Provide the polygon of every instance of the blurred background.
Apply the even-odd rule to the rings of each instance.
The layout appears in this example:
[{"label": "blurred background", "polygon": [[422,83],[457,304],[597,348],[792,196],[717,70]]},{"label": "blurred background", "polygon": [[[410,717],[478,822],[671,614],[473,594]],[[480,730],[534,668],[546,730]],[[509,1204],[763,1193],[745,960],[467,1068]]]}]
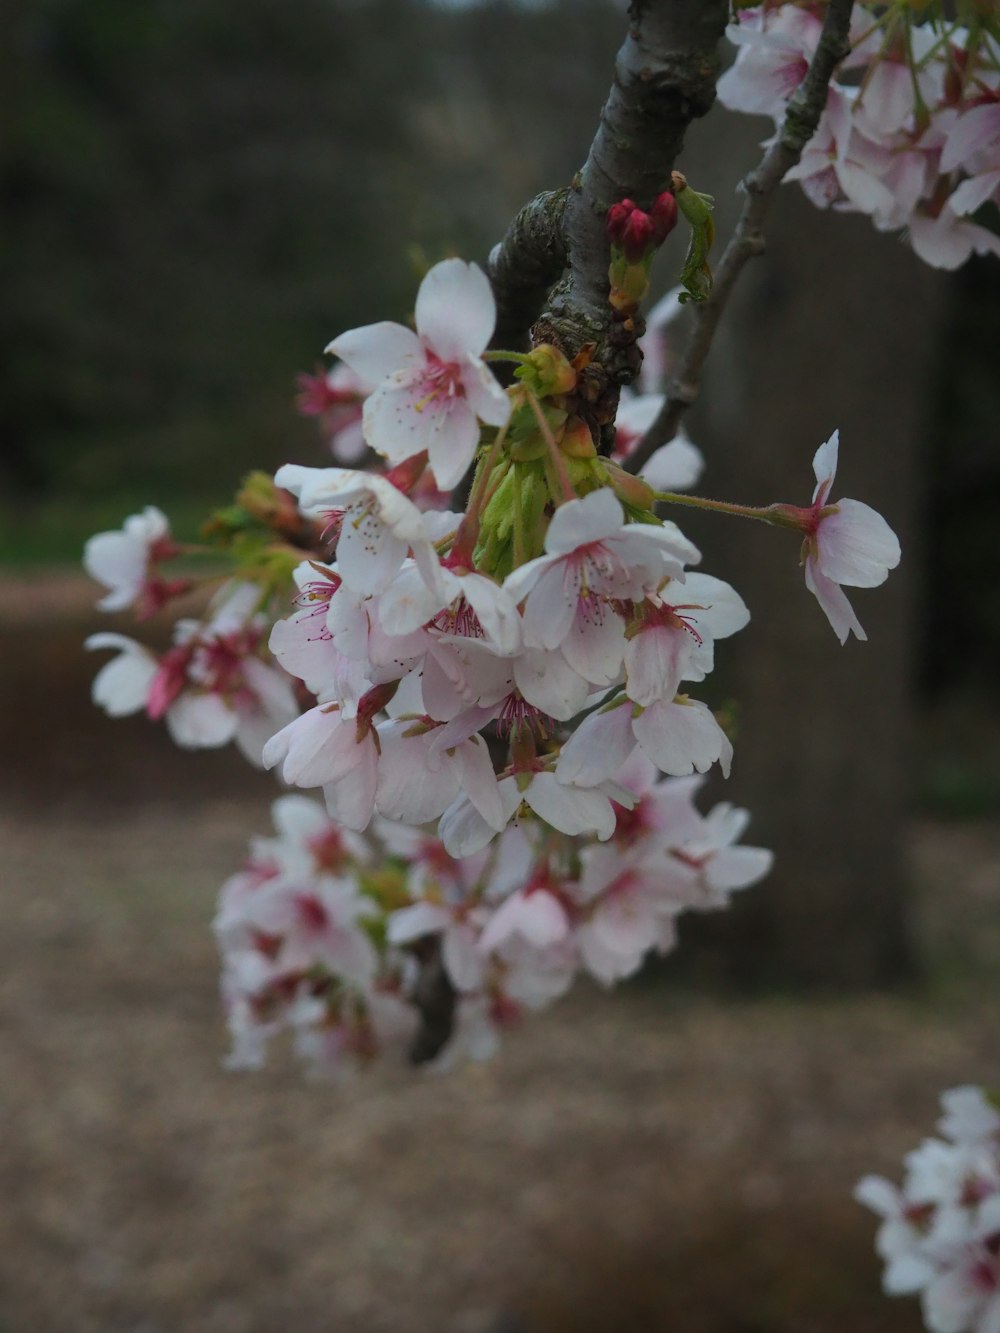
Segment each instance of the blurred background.
[{"label": "blurred background", "polygon": [[[612,0],[435,5],[414,0],[198,0],[8,0],[0,45],[3,359],[0,363],[0,731],[8,759],[0,785],[3,1027],[0,1031],[0,1333],[270,1333],[283,1328],[391,1333],[619,1333],[830,1333],[920,1329],[916,1304],[880,1296],[871,1218],[849,1199],[853,1180],[868,1169],[897,1174],[900,1156],[932,1128],[939,1090],[964,1081],[996,1083],[1000,881],[999,586],[992,570],[1000,499],[1000,264],[975,260],[955,275],[934,273],[864,219],[816,213],[791,186],[777,197],[767,256],[749,269],[718,341],[690,431],[709,460],[702,491],[751,503],[806,502],[815,447],[841,428],[840,494],[872,502],[902,535],[905,561],[883,589],[855,598],[871,642],[838,648],[781,536],[707,516],[684,525],[705,552],[705,568],[736,582],[756,623],[724,651],[706,698],[734,721],[738,751],[732,780],[706,793],[753,809],[750,839],[776,848],[776,874],[723,916],[694,922],[677,954],[611,1000],[586,989],[514,1035],[495,1064],[438,1078],[384,1070],[346,1088],[311,1085],[281,1058],[261,1076],[226,1075],[210,926],[216,888],[267,824],[272,784],[229,753],[183,754],[143,718],[111,723],[90,705],[86,633],[132,625],[94,612],[97,592],[77,566],[84,538],[155,502],[187,539],[249,469],[326,461],[314,424],[294,414],[295,378],[343,328],[407,314],[421,269],[448,252],[482,258],[526,199],[568,180],[585,157],[625,24]],[[693,129],[681,165],[697,188],[715,193],[723,236],[737,206],[735,185],[769,126],[719,110]],[[656,261],[659,291],[675,281],[680,240]]]}]

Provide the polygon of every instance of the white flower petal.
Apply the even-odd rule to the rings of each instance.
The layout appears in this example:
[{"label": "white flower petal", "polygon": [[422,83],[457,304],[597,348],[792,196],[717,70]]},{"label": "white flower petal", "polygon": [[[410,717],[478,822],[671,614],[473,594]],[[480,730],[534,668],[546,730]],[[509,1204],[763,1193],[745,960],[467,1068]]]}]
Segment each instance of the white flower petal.
[{"label": "white flower petal", "polygon": [[829,494],[830,488],[835,478],[838,465],[839,443],[839,430],[835,430],[829,439],[817,449],[813,461],[813,469],[816,482],[816,487],[813,494],[814,504],[822,493],[824,500]]},{"label": "white flower petal", "polygon": [[421,339],[444,361],[452,361],[465,354],[477,356],[485,350],[493,333],[496,319],[496,307],[489,280],[479,267],[452,257],[438,263],[427,272],[418,291],[415,310],[415,323]]},{"label": "white flower petal", "polygon": [[807,588],[815,595],[842,645],[852,632],[858,640],[867,641],[867,636],[856,616],[846,595],[840,586],[829,579],[816,567],[816,562],[810,557],[805,564],[805,580]]},{"label": "white flower petal", "polygon": [[401,370],[409,369],[423,360],[424,353],[418,337],[412,330],[396,323],[384,321],[345,332],[333,340],[326,348],[327,353],[340,357],[358,377],[367,391],[373,389],[388,376]]},{"label": "white flower petal", "polygon": [[818,565],[824,576],[836,583],[859,587],[875,587],[884,582],[890,570],[898,565],[900,558],[900,545],[897,536],[883,517],[868,505],[855,500],[846,499],[837,502],[837,511],[821,519],[817,533]]}]

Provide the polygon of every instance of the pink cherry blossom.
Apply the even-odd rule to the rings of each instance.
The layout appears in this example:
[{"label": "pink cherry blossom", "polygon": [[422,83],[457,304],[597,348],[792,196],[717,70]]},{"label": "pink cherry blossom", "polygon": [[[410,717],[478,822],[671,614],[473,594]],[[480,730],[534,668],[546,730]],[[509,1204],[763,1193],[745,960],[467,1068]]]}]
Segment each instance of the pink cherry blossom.
[{"label": "pink cherry blossom", "polygon": [[159,509],[148,505],[143,512],[127,518],[121,530],[99,533],[88,539],[85,546],[83,561],[87,573],[110,590],[98,604],[99,610],[118,611],[133,607],[141,620],[155,613],[171,598],[191,587],[189,579],[165,579],[156,572],[154,565],[179,553],[171,537],[168,521]]},{"label": "pink cherry blossom", "polygon": [[696,563],[701,556],[674,525],[625,524],[622,507],[610,489],[604,488],[559,506],[544,538],[546,554],[515,568],[503,585],[518,603],[524,602],[524,633],[529,646],[552,650],[564,644],[575,627],[583,638],[602,631],[608,621],[614,631],[616,615],[609,602],[636,599],[668,577],[684,580],[684,563]]},{"label": "pink cherry blossom", "polygon": [[362,427],[363,402],[372,386],[366,385],[346,364],[338,364],[329,370],[315,375],[302,374],[298,378],[299,393],[296,400],[297,409],[301,415],[318,418],[331,452],[336,460],[347,463],[356,463],[363,455],[366,448]]},{"label": "pink cherry blossom", "polygon": [[[968,193],[963,197],[961,185],[935,215],[918,211],[909,221],[909,236],[912,247],[919,257],[933,267],[949,270],[954,270],[966,262],[973,253],[1000,256],[1000,236],[962,216],[973,200]],[[956,196],[962,212],[957,212],[951,205]]]},{"label": "pink cherry blossom", "polygon": [[469,467],[479,440],[479,421],[497,427],[505,425],[510,415],[510,400],[481,357],[494,331],[496,309],[489,281],[478,267],[453,258],[431,267],[418,290],[415,313],[416,332],[395,323],[379,323],[347,332],[333,341],[326,350],[337,355],[365,381],[376,386],[364,406],[364,431],[369,445],[395,464],[426,450],[439,487],[452,489]]},{"label": "pink cherry blossom", "polygon": [[726,35],[739,47],[735,63],[721,77],[716,87],[721,104],[731,110],[781,118],[787,102],[804,78],[821,32],[821,22],[815,14],[790,3],[775,9],[758,8],[741,10],[737,23],[730,25]]},{"label": "pink cherry blossom", "polygon": [[439,568],[423,513],[389,479],[367,472],[335,468],[318,469],[289,464],[277,470],[274,483],[295,495],[302,514],[328,518],[339,528],[336,547],[338,574],[358,594],[373,594],[383,590],[399,570],[409,551],[429,580],[435,579]]},{"label": "pink cherry blossom", "polygon": [[85,642],[88,649],[117,648],[120,654],[101,669],[93,683],[93,699],[112,716],[124,716],[145,710],[152,720],[163,719],[174,742],[184,748],[217,748],[234,740],[250,762],[260,767],[263,747],[269,736],[297,714],[289,677],[259,657],[264,625],[254,613],[260,592],[253,584],[235,583],[226,585],[206,623],[184,618],[175,627],[174,646],[159,658],[130,638],[115,634],[95,634]]},{"label": "pink cherry blossom", "polygon": [[817,450],[813,463],[816,484],[811,509],[805,513],[804,524],[807,535],[803,547],[806,585],[816,597],[841,643],[845,643],[850,633],[864,641],[867,637],[840,585],[867,588],[881,585],[900,560],[900,547],[897,537],[884,518],[868,505],[850,498],[831,504],[828,499],[837,469],[840,431],[835,431],[829,440]]},{"label": "pink cherry blossom", "polygon": [[727,637],[745,626],[749,620],[749,613],[741,598],[729,584],[704,574],[688,574],[683,585],[670,582],[655,595],[636,605],[636,620],[632,627],[625,654],[626,692],[634,702],[647,706],[661,699],[673,699],[682,680],[701,681],[713,669],[714,639]]},{"label": "pink cherry blossom", "polygon": [[338,710],[327,705],[311,709],[273,735],[263,749],[263,764],[268,769],[280,764],[285,782],[305,787],[323,786],[329,812],[349,829],[362,830],[368,826],[374,810],[377,776],[378,752],[373,729],[353,719],[345,719]]},{"label": "pink cherry blossom", "polygon": [[732,757],[732,745],[710,710],[701,702],[679,694],[673,700],[661,699],[642,709],[625,698],[587,716],[564,745],[555,771],[562,781],[585,787],[608,781],[629,758],[637,745],[660,772],[676,776],[706,771],[717,761],[727,777]]}]

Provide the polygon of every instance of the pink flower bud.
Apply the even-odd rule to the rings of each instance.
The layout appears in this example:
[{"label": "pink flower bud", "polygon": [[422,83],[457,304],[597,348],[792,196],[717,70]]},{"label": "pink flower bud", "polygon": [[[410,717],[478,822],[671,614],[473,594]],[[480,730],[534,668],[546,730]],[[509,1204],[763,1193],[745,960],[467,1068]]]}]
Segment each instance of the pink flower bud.
[{"label": "pink flower bud", "polygon": [[635,210],[636,206],[632,200],[625,199],[613,205],[608,211],[607,220],[607,227],[610,238],[614,244],[621,246],[625,228],[629,218]]},{"label": "pink flower bud", "polygon": [[660,246],[676,225],[678,212],[677,204],[673,194],[668,191],[663,191],[655,201],[650,211],[650,216],[654,229],[655,244]]},{"label": "pink flower bud", "polygon": [[648,214],[637,208],[630,215],[624,226],[620,244],[625,257],[629,263],[639,263],[644,259],[648,251],[658,243],[655,237],[655,229],[653,221]]}]

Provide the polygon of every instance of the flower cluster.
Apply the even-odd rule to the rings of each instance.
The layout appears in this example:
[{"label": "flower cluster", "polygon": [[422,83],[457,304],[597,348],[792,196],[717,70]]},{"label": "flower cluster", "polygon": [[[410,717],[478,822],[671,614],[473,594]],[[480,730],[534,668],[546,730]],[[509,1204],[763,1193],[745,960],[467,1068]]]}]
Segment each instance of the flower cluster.
[{"label": "flower cluster", "polygon": [[[749,508],[661,491],[621,467],[656,394],[626,402],[619,425],[618,458],[599,455],[577,365],[546,343],[526,353],[487,353],[496,313],[488,280],[475,266],[448,259],[429,271],[416,298],[415,330],[387,322],[347,332],[330,344],[353,379],[303,386],[315,413],[358,412],[372,470],[284,465],[272,479],[253,473],[206,528],[214,570],[224,561],[228,574],[202,618],[178,621],[172,647],[159,656],[119,633],[92,635],[88,647],[119,650],[94,679],[94,698],[114,716],[145,710],[187,748],[236,742],[250,760],[278,770],[285,784],[322,789],[326,808],[293,796],[276,806],[279,837],[255,844],[249,867],[225,886],[218,924],[236,1063],[260,1063],[269,1035],[286,1027],[315,1065],[346,1068],[413,1037],[429,975],[455,996],[450,1054],[491,1050],[505,1021],[562,993],[580,969],[607,985],[636,971],[648,951],[668,949],[680,911],[713,908],[767,872],[769,852],[736,846],[747,815],[722,805],[703,818],[692,804],[700,773],[730,767],[732,743],[710,707],[689,693],[713,671],[715,644],[746,626],[749,611],[731,585],[696,569],[701,553],[657,508],[661,499],[746,515],[799,533],[806,579],[841,638],[864,635],[839,585],[876,586],[900,557],[888,524],[862,503],[828,500],[839,449],[836,435],[816,453],[813,504]],[[112,590],[102,606],[139,612],[167,600],[158,563],[179,552],[159,511],[150,510],[88,544],[87,567]],[[702,466],[696,447],[678,438],[651,460],[657,484],[691,485]],[[660,337],[680,306],[674,292],[653,315],[651,339]],[[468,500],[454,512],[447,493],[472,469]],[[494,354],[517,366],[504,389],[487,359]]]},{"label": "flower cluster", "polygon": [[883,1218],[875,1244],[886,1265],[883,1282],[887,1295],[920,1294],[925,1322],[931,1333],[997,1333],[1000,1328],[1000,1100],[977,1087],[967,1086],[950,1090],[941,1097],[944,1114],[937,1126],[943,1138],[930,1138],[905,1158],[906,1175],[901,1189],[882,1177],[866,1176],[855,1189],[856,1198]]},{"label": "flower cluster", "polygon": [[[918,23],[915,6],[854,7],[850,50],[830,84],[820,126],[786,180],[798,180],[814,205],[867,214],[880,231],[906,229],[915,252],[927,263],[943,269],[957,268],[974,252],[1000,254],[1000,234],[979,222],[983,205],[1000,203],[1000,21],[985,9],[965,26],[929,5]],[[735,63],[717,85],[721,102],[732,110],[783,118],[788,101],[804,78],[820,38],[823,5],[790,3],[741,9],[728,34],[739,49]]]},{"label": "flower cluster", "polygon": [[747,822],[747,813],[719,804],[704,818],[693,805],[700,779],[657,780],[652,764],[636,756],[619,776],[631,795],[631,810],[619,805],[610,841],[562,837],[531,822],[511,827],[489,848],[457,860],[426,830],[379,822],[368,837],[346,830],[306,796],[284,796],[273,805],[277,837],[254,840],[247,866],[223,885],[215,925],[223,962],[223,996],[233,1043],[231,1065],[244,1068],[262,1065],[269,1041],[283,1030],[292,1034],[296,1051],[319,1073],[343,1075],[381,1054],[405,1049],[418,1029],[420,961],[436,946],[455,1002],[454,1027],[441,1059],[486,1058],[521,1012],[539,1009],[564,993],[581,970],[606,986],[635,973],[650,950],[665,953],[673,947],[679,913],[723,908],[731,893],[756,882],[770,869],[770,852],[737,844]]}]

